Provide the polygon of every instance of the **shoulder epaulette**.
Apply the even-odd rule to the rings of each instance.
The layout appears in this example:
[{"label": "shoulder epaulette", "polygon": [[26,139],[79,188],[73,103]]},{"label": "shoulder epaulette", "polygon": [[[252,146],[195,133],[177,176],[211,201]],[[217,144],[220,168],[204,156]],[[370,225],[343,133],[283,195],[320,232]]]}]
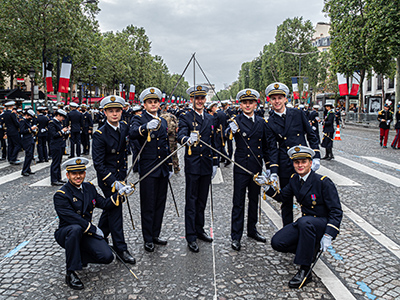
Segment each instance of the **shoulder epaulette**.
[{"label": "shoulder epaulette", "polygon": [[293,173],[291,176],[292,179],[293,177],[296,173]]},{"label": "shoulder epaulette", "polygon": [[49,119],[49,123],[54,121],[52,120],[52,118],[50,121]]},{"label": "shoulder epaulette", "polygon": [[94,185],[91,181],[87,182],[90,183],[92,185]]},{"label": "shoulder epaulette", "polygon": [[103,133],[99,130],[94,131],[97,132],[101,134]]},{"label": "shoulder epaulette", "polygon": [[325,179],[324,178],[328,177],[326,176],[322,176],[321,179],[321,181]]},{"label": "shoulder epaulette", "polygon": [[61,190],[57,190],[56,192],[62,192],[60,193],[65,194],[65,192]]},{"label": "shoulder epaulette", "polygon": [[268,123],[268,120],[265,118],[263,118],[266,123]]},{"label": "shoulder epaulette", "polygon": [[127,123],[124,119],[122,122],[126,124],[127,124]]}]

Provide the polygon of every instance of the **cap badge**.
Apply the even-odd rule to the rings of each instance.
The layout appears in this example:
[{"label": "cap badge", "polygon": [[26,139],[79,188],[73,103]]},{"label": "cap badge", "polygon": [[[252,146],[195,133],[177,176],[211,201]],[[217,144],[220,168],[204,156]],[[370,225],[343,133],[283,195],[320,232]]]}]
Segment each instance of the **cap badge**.
[{"label": "cap badge", "polygon": [[81,159],[77,159],[76,162],[76,164],[81,164],[82,160],[81,162]]},{"label": "cap badge", "polygon": [[247,90],[246,93],[247,96],[250,96],[251,94],[251,90]]},{"label": "cap badge", "polygon": [[154,89],[150,89],[150,93],[154,94],[155,90]]},{"label": "cap badge", "polygon": [[200,91],[202,90],[202,86],[197,86],[197,90]]},{"label": "cap badge", "polygon": [[294,151],[295,150],[297,152],[301,151],[300,150],[300,148],[299,147],[295,147]]},{"label": "cap badge", "polygon": [[279,88],[279,84],[277,82],[274,86],[275,89],[278,89]]},{"label": "cap badge", "polygon": [[116,99],[113,95],[110,99],[113,103]]}]

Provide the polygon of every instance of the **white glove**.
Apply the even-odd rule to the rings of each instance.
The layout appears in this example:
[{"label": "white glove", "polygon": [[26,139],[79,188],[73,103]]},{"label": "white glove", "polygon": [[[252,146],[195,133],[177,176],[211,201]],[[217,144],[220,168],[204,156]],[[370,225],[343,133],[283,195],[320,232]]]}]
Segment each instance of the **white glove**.
[{"label": "white glove", "polygon": [[272,181],[272,187],[276,192],[279,188],[279,178],[277,174],[276,173],[272,173],[270,177],[270,181]]},{"label": "white glove", "polygon": [[168,179],[170,179],[174,173],[175,172],[171,171],[170,170]]},{"label": "white glove", "polygon": [[133,188],[130,186],[126,185],[124,186],[120,189],[118,191],[119,194],[122,195],[129,195],[133,193],[134,192],[134,188]]},{"label": "white glove", "polygon": [[214,179],[214,176],[215,178],[217,172],[218,166],[213,166],[212,175],[212,179]]},{"label": "white glove", "polygon": [[103,238],[104,238],[104,234],[102,230],[98,227],[96,227],[96,231],[95,234]]},{"label": "white glove", "polygon": [[235,134],[237,132],[238,128],[238,127],[235,122],[231,122],[229,125],[230,128],[233,134]]},{"label": "white glove", "polygon": [[325,233],[321,240],[320,245],[321,245],[320,250],[325,251],[331,246],[332,237],[329,235]]},{"label": "white glove", "polygon": [[189,145],[193,145],[196,141],[197,143],[198,137],[198,133],[196,132],[191,132],[190,135],[188,143]]},{"label": "white glove", "polygon": [[272,170],[268,169],[267,170],[262,172],[262,175],[267,179],[269,179],[271,176],[271,171]]},{"label": "white glove", "polygon": [[319,158],[315,158],[312,160],[312,164],[311,168],[314,172],[318,170],[320,167],[320,160]]},{"label": "white glove", "polygon": [[159,123],[159,120],[157,119],[153,119],[147,123],[146,128],[149,130],[153,130],[157,128]]},{"label": "white glove", "polygon": [[122,182],[118,181],[116,181],[112,184],[112,188],[113,188],[117,191],[118,191],[124,187],[125,186]]},{"label": "white glove", "polygon": [[259,176],[255,179],[256,183],[260,185],[261,186],[263,186],[267,184],[267,178],[265,176],[261,175]]},{"label": "white glove", "polygon": [[312,129],[315,131],[317,128],[314,126],[312,126]]}]

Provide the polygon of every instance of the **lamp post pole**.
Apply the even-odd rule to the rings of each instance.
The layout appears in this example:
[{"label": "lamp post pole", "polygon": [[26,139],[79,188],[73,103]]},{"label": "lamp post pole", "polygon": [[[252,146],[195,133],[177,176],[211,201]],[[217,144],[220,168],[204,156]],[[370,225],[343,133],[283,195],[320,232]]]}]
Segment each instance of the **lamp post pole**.
[{"label": "lamp post pole", "polygon": [[93,74],[89,75],[89,99],[91,100],[86,99],[86,105],[89,105],[91,102],[92,93],[91,84],[91,78],[92,80],[95,76],[95,72],[97,69],[96,65],[95,67],[94,65],[92,68],[93,72]]},{"label": "lamp post pole", "polygon": [[29,70],[29,75],[31,82],[31,106],[33,110],[34,108],[34,82],[35,74],[35,70],[32,66]]}]

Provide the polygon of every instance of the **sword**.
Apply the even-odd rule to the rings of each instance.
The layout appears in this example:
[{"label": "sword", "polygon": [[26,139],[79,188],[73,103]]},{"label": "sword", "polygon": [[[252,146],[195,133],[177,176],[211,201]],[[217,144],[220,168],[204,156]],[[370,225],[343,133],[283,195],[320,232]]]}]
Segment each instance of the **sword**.
[{"label": "sword", "polygon": [[124,262],[121,258],[113,248],[114,247],[109,246],[112,251],[115,255],[123,264],[136,279],[138,279],[138,278],[128,265]]},{"label": "sword", "polygon": [[131,187],[135,190],[135,186],[143,180],[149,175],[166,161],[173,155],[182,148],[188,143],[189,139],[185,142],[185,143],[180,146],[174,151],[166,157],[154,167],[150,170],[147,173],[134,183],[131,183]]},{"label": "sword", "polygon": [[168,182],[170,189],[173,201],[175,206],[176,212],[178,217],[180,217],[179,212],[178,210],[176,201],[174,195],[173,191],[172,186],[169,179],[168,178]]},{"label": "sword", "polygon": [[300,285],[299,288],[300,290],[301,288],[305,282],[307,278],[311,273],[313,269],[316,264],[316,263],[320,257],[323,252],[322,250],[321,250],[315,260],[313,264],[307,273],[304,279]]},{"label": "sword", "polygon": [[133,169],[143,150],[147,143],[147,139],[146,139],[138,154],[135,159],[133,163],[132,164],[132,165],[128,171],[128,172],[124,180],[124,182],[125,182]]}]

